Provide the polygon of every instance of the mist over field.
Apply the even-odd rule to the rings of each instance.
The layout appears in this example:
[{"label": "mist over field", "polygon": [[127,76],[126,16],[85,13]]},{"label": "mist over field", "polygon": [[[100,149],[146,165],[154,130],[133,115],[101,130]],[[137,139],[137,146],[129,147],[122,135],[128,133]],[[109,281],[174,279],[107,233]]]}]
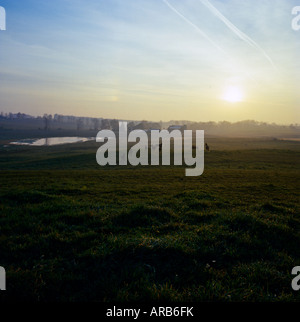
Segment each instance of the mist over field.
[{"label": "mist over field", "polygon": [[[81,134],[95,137],[98,131],[105,129],[110,129],[116,132],[119,132],[119,122],[123,120],[85,117],[67,116],[56,114],[53,117],[51,114],[35,117],[23,113],[11,114],[6,114],[2,112],[0,116],[0,141],[6,138],[23,138],[33,136],[37,137],[62,136],[74,134]],[[280,125],[273,123],[259,122],[252,120],[248,120],[232,123],[227,121],[217,122],[173,121],[162,122],[127,120],[129,130],[135,130],[139,129],[146,130],[157,129],[162,130],[174,125],[186,125],[187,130],[204,130],[206,136],[229,137],[250,137],[257,138],[261,137],[300,139],[300,124]]]}]

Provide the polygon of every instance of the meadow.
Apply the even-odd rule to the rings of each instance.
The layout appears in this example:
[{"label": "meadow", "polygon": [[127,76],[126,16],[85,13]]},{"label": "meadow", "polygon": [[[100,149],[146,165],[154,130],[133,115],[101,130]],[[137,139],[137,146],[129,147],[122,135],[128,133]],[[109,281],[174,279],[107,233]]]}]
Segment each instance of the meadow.
[{"label": "meadow", "polygon": [[95,142],[49,147],[6,146],[3,141],[0,150],[0,265],[7,269],[7,291],[0,293],[0,301],[98,301],[102,302],[157,301],[300,301],[300,293],[291,289],[292,267],[300,265],[299,167],[300,142],[269,139],[242,139],[206,138],[212,151],[205,154],[205,173],[199,177],[185,177],[184,167],[100,167],[96,162],[95,156],[98,146]]}]

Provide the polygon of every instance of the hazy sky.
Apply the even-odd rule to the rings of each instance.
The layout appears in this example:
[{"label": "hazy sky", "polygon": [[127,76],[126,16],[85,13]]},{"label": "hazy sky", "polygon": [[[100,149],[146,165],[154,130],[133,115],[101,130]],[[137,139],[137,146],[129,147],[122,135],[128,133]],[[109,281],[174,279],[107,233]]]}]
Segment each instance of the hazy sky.
[{"label": "hazy sky", "polygon": [[0,5],[6,9],[7,19],[7,31],[0,31],[0,112],[23,112],[34,115],[41,115],[45,113],[114,118],[159,120],[232,121],[251,119],[262,121],[282,123],[300,123],[300,32],[291,29],[292,8],[300,4],[300,0],[113,0],[0,0]]}]

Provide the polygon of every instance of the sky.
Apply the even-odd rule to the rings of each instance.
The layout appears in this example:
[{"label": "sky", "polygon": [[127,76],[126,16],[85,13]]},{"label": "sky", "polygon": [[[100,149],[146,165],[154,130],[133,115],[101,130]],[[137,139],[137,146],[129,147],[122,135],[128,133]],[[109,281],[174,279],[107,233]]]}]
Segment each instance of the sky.
[{"label": "sky", "polygon": [[0,31],[0,112],[21,112],[33,115],[57,114],[136,120],[168,121],[173,120],[208,121],[230,121],[253,120],[282,124],[300,123],[300,58],[300,31],[292,30],[292,8],[300,4],[300,0],[54,0],[0,0],[0,5],[6,9],[6,31]]}]

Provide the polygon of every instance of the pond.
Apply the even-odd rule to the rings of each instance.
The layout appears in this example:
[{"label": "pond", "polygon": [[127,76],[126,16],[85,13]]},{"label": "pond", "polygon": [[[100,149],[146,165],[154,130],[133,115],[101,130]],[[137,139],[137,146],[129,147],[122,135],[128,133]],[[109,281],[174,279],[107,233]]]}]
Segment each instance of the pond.
[{"label": "pond", "polygon": [[51,146],[58,145],[75,143],[84,142],[95,140],[95,138],[91,137],[90,138],[80,137],[53,137],[51,138],[30,139],[27,139],[21,140],[14,142],[9,143],[12,145],[41,146]]}]

